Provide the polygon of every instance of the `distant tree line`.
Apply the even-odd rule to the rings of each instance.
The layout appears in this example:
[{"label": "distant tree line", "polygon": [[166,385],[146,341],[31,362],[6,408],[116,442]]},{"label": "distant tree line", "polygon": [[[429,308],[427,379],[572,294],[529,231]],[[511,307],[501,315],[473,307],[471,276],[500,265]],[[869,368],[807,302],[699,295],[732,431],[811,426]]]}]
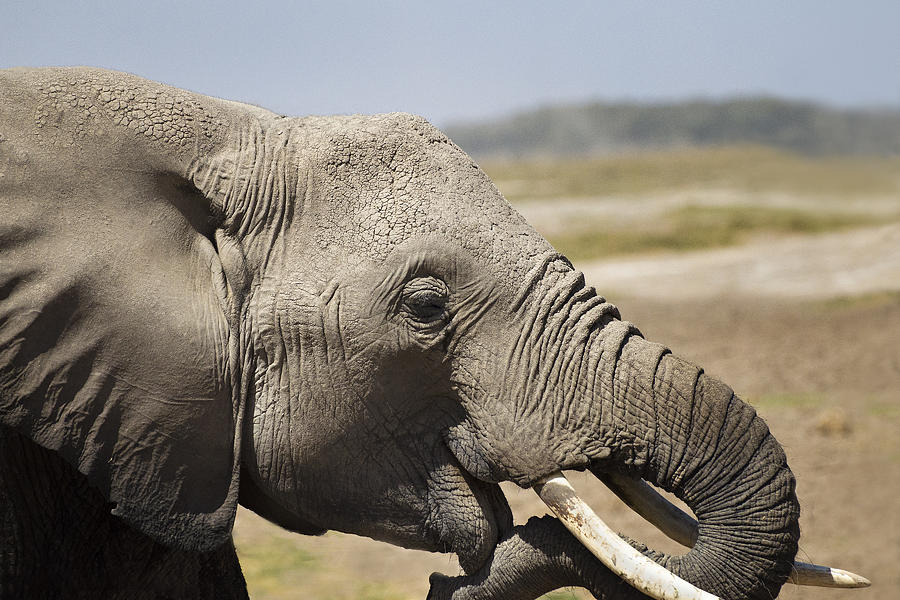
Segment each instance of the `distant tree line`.
[{"label": "distant tree line", "polygon": [[596,102],[573,105],[548,106],[491,121],[452,125],[443,128],[464,150],[479,158],[554,156],[604,154],[621,151],[696,146],[755,144],[771,146],[810,155],[900,155],[900,109],[837,109],[813,103],[758,97],[719,101],[697,100],[668,103],[614,103]]}]

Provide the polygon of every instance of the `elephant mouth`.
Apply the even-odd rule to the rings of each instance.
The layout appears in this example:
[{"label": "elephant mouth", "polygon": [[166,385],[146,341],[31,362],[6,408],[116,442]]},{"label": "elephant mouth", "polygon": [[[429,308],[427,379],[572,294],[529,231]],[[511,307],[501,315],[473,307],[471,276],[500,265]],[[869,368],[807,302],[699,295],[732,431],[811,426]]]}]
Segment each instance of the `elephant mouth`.
[{"label": "elephant mouth", "polygon": [[461,490],[462,496],[475,500],[475,505],[468,501],[465,507],[460,507],[455,498],[443,501],[444,507],[441,511],[450,516],[451,524],[437,522],[431,523],[429,527],[437,539],[437,545],[457,556],[460,567],[465,574],[470,575],[484,568],[491,558],[501,540],[508,536],[513,528],[513,514],[507,499],[499,484],[479,479],[457,464],[465,484],[465,490]]}]

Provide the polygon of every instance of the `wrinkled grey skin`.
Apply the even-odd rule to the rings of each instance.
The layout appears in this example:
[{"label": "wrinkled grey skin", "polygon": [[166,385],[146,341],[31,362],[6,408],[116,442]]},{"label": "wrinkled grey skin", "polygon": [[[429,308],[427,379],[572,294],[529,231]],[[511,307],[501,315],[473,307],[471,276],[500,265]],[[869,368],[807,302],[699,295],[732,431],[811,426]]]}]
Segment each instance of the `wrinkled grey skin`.
[{"label": "wrinkled grey skin", "polygon": [[246,595],[229,537],[238,501],[290,530],[313,534],[334,528],[409,547],[458,554],[466,576],[432,578],[431,598],[531,598],[562,585],[585,585],[599,598],[640,596],[592,559],[554,519],[535,519],[517,528],[496,482],[511,480],[525,487],[557,469],[586,469],[639,476],[683,497],[700,519],[700,540],[683,558],[650,554],[681,576],[725,598],[770,598],[779,592],[797,548],[799,511],[784,453],[761,420],[725,386],[642,336],[515,212],[468,156],[428,123],[411,115],[287,118],[250,106],[209,98],[118,73],[83,68],[0,71],[0,498],[1,596],[202,597]]}]

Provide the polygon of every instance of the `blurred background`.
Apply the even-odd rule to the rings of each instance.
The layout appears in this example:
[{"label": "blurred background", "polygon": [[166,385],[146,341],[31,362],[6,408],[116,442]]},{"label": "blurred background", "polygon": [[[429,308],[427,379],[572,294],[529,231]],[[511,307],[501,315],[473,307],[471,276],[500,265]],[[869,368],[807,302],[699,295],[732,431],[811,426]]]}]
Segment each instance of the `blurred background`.
[{"label": "blurred background", "polygon": [[[210,95],[248,102],[290,115],[404,111],[420,113],[442,128],[492,176],[504,195],[650,339],[664,343],[730,384],[763,415],[788,453],[803,508],[800,560],[838,565],[869,577],[875,585],[866,591],[832,591],[786,586],[779,597],[873,600],[900,598],[900,35],[900,4],[895,1],[710,3],[506,2],[143,2],[5,1],[0,39],[0,66],[89,65],[122,70]],[[235,541],[253,599],[314,598],[389,600],[425,597],[430,571],[459,572],[455,560],[337,533],[311,538],[288,534],[242,509],[235,528]],[[600,515],[631,536],[670,551],[679,551],[588,477],[575,482]],[[529,492],[506,488],[518,522],[544,511]],[[574,589],[551,594],[555,599],[588,597]]]}]

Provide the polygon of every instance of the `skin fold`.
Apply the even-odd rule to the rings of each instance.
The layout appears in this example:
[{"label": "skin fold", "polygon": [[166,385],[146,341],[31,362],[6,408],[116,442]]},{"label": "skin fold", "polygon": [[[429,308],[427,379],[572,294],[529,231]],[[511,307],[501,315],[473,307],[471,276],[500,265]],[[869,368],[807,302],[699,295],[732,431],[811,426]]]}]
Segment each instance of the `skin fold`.
[{"label": "skin fold", "polygon": [[[786,579],[797,547],[799,507],[784,453],[760,418],[727,387],[643,336],[509,206],[486,175],[449,139],[421,118],[403,114],[292,118],[109,71],[78,68],[0,71],[0,436],[0,458],[12,466],[0,479],[0,493],[11,499],[0,519],[0,567],[2,597],[80,597],[87,592],[70,571],[78,568],[113,597],[224,597],[216,582],[226,582],[236,597],[246,593],[229,538],[238,502],[287,529],[309,535],[337,529],[408,547],[457,554],[465,575],[432,578],[431,598],[531,598],[565,585],[584,585],[600,598],[638,595],[591,557],[554,519],[535,519],[517,528],[497,483],[510,480],[526,488],[558,469],[588,469],[644,479],[683,498],[699,517],[700,537],[688,555],[671,557],[641,549],[683,578],[726,598],[772,598]],[[62,590],[38,577],[52,553],[46,522],[99,519],[85,564],[60,562]],[[88,498],[67,513],[58,502],[73,496]],[[184,585],[174,592],[154,583],[165,577]],[[36,489],[54,501],[27,502]],[[122,552],[101,552],[111,539]]]}]

